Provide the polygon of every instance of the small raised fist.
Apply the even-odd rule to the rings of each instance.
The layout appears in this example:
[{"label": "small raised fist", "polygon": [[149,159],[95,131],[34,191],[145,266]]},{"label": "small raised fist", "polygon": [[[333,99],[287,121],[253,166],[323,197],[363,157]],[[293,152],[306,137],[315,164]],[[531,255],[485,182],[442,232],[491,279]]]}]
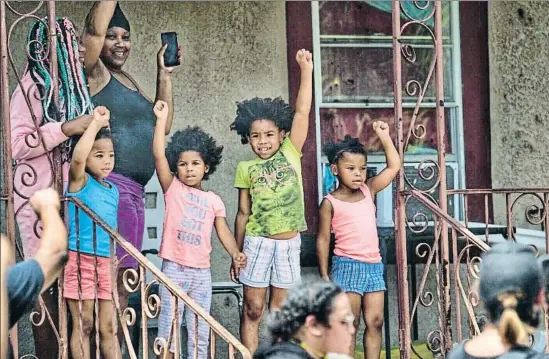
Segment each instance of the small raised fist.
[{"label": "small raised fist", "polygon": [[165,101],[159,100],[155,103],[153,110],[155,115],[157,119],[162,120],[163,120],[167,119],[168,115],[168,105]]},{"label": "small raised fist", "polygon": [[105,107],[103,106],[99,106],[94,109],[93,118],[95,122],[99,125],[99,128],[108,127],[110,118],[110,111]]},{"label": "small raised fist", "polygon": [[311,54],[308,50],[302,49],[297,52],[296,56],[296,60],[298,63],[302,71],[305,70],[312,70],[313,68],[312,54]]}]

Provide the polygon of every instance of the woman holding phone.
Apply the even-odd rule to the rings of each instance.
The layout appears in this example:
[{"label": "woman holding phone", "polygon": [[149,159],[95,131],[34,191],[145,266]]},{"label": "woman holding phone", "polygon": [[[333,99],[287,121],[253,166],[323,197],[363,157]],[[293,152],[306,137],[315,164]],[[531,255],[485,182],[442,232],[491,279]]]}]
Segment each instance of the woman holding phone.
[{"label": "woman holding phone", "polygon": [[[155,168],[152,147],[155,118],[153,112],[153,103],[144,93],[132,77],[122,69],[130,53],[132,43],[129,23],[117,2],[102,1],[95,2],[86,18],[83,41],[86,48],[85,67],[93,103],[97,106],[105,106],[111,111],[110,127],[114,138],[115,154],[115,167],[108,179],[117,186],[120,194],[118,217],[118,230],[123,237],[141,251],[144,231],[144,187],[153,175]],[[163,44],[157,55],[157,77],[155,102],[161,100],[168,104],[169,112],[165,134],[169,134],[173,120],[172,74],[176,66],[167,67],[164,62],[164,54],[168,44]],[[120,265],[121,269],[118,274],[118,287],[121,309],[126,308],[128,294],[122,282],[122,275],[125,268],[137,268],[137,262],[128,255]],[[119,259],[127,254],[117,247],[117,255]],[[181,48],[177,48],[178,63],[180,63]]]}]

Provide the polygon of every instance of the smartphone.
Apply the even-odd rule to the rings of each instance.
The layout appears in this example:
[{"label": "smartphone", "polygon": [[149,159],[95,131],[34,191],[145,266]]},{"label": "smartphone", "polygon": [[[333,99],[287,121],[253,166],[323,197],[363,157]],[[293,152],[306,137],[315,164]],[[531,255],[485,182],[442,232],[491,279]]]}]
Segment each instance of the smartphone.
[{"label": "smartphone", "polygon": [[164,54],[164,62],[165,66],[170,67],[180,65],[180,62],[178,56],[178,41],[176,32],[162,32],[161,35],[161,39],[162,45],[167,44],[168,45]]}]

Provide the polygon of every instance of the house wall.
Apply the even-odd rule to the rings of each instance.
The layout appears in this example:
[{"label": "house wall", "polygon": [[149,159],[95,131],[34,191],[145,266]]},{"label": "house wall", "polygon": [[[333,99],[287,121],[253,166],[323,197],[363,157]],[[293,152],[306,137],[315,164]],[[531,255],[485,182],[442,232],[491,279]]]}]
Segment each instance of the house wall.
[{"label": "house wall", "polygon": [[[502,2],[488,2],[490,94],[492,173],[492,187],[497,188],[515,187],[522,188],[541,188],[549,186],[549,122],[546,117],[549,110],[549,93],[547,89],[549,82],[549,69],[547,62],[549,51],[547,44],[549,33],[549,5],[544,2],[514,1]],[[527,196],[517,206],[513,212],[514,224],[525,225],[524,209],[531,204],[541,204],[533,196]],[[505,198],[499,197],[494,200],[494,209],[496,221],[505,222]]]}]

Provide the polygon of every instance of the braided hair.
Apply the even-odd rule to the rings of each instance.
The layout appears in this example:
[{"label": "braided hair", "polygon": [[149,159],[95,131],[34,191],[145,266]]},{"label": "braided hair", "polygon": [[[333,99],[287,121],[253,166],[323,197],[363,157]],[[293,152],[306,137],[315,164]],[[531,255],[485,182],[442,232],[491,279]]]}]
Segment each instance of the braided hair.
[{"label": "braided hair", "polygon": [[283,341],[287,341],[293,338],[298,331],[305,323],[306,319],[309,315],[313,315],[319,323],[328,326],[329,324],[329,318],[332,312],[334,299],[338,294],[343,293],[341,288],[330,282],[324,281],[320,281],[303,286],[296,287],[289,292],[285,301],[280,310],[272,312],[269,317],[268,328],[274,342],[279,340]]},{"label": "braided hair", "polygon": [[360,143],[358,138],[353,138],[349,135],[346,135],[343,141],[336,143],[329,143],[323,146],[323,151],[327,158],[330,164],[336,164],[342,157],[344,153],[352,153],[361,154],[367,157],[367,153],[363,145]]},{"label": "braided hair", "polygon": [[[69,121],[83,115],[93,113],[93,107],[83,66],[79,60],[78,39],[73,23],[65,17],[61,18],[57,17],[55,23],[56,29],[56,49],[58,66],[59,96],[59,109],[54,102],[52,78],[50,71],[49,48],[50,44],[49,37],[48,18],[46,17],[35,22],[28,34],[28,63],[27,70],[35,83],[37,83],[40,93],[43,112],[42,124]],[[68,156],[75,141],[71,139],[62,146],[62,151],[65,155],[65,160],[68,160]]]},{"label": "braided hair", "polygon": [[205,164],[209,167],[209,171],[205,173],[203,179],[207,180],[211,174],[213,174],[220,163],[222,159],[223,146],[217,146],[215,139],[200,128],[196,126],[194,127],[187,127],[186,129],[175,132],[167,146],[166,151],[166,155],[170,168],[173,173],[177,173],[177,164],[180,154],[186,151],[197,151]]},{"label": "braided hair", "polygon": [[479,290],[480,298],[484,304],[490,321],[496,325],[503,341],[513,346],[527,340],[532,328],[538,327],[542,310],[537,304],[538,296],[543,288],[543,275],[534,250],[530,247],[523,244],[509,241],[494,246],[482,256],[482,262],[480,272]]},{"label": "braided hair", "polygon": [[264,119],[273,121],[278,128],[287,132],[291,130],[294,114],[294,110],[279,97],[274,99],[268,98],[262,99],[257,97],[237,103],[237,116],[234,121],[230,126],[230,130],[235,130],[241,137],[242,144],[247,144],[250,131],[253,122],[257,120]]}]

